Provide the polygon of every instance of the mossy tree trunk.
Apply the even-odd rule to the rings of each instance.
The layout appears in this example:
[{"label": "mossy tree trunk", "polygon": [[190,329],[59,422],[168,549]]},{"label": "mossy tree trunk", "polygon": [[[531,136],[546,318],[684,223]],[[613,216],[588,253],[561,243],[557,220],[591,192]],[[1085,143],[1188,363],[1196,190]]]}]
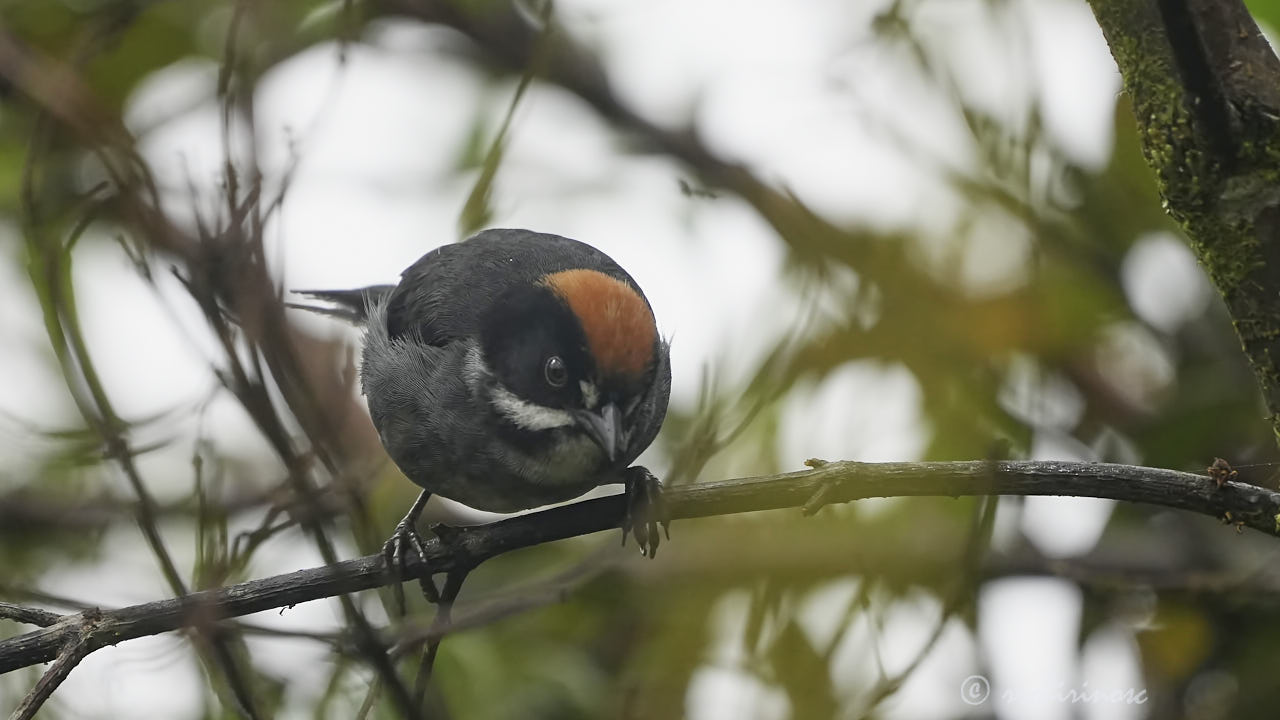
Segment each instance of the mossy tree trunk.
[{"label": "mossy tree trunk", "polygon": [[1125,92],[1130,96],[1145,156],[1155,173],[1168,212],[1184,228],[1193,250],[1224,299],[1245,352],[1257,376],[1269,410],[1272,427],[1280,441],[1280,63],[1241,0],[1089,0],[1123,78]]}]

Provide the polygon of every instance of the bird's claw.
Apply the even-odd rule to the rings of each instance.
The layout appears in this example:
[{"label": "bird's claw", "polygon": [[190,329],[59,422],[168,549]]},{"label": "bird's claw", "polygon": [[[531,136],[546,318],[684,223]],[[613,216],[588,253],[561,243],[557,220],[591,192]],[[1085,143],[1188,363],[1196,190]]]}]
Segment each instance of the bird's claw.
[{"label": "bird's claw", "polygon": [[[397,525],[391,537],[385,542],[381,553],[388,571],[393,574],[397,581],[395,585],[398,601],[402,611],[404,610],[404,601],[399,582],[403,580],[407,568],[405,560],[408,552],[411,548],[425,568],[429,566],[424,543],[410,518],[406,518]],[[433,605],[439,601],[439,594],[431,578],[430,572],[425,572],[417,578],[424,596]]]},{"label": "bird's claw", "polygon": [[664,496],[662,483],[644,467],[634,466],[624,470],[624,481],[626,508],[622,523],[624,546],[628,534],[634,535],[641,552],[649,558],[654,558],[661,541],[658,529],[659,524],[669,541],[669,512]]}]

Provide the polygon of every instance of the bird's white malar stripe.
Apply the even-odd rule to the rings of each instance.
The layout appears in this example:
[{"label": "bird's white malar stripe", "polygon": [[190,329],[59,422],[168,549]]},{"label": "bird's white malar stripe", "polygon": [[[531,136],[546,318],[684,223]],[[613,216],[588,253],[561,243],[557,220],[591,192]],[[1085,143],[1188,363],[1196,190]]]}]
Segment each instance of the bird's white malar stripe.
[{"label": "bird's white malar stripe", "polygon": [[595,409],[599,401],[599,391],[593,383],[586,381],[580,381],[579,383],[582,395],[584,407],[588,409]]},{"label": "bird's white malar stripe", "polygon": [[491,399],[493,406],[503,415],[519,427],[530,431],[545,430],[572,425],[574,421],[573,416],[565,410],[543,406],[521,399],[500,385],[495,385],[492,390]]},{"label": "bird's white malar stripe", "polygon": [[[517,426],[529,431],[547,430],[572,425],[574,421],[573,416],[565,410],[543,406],[521,399],[494,379],[489,394],[491,403],[498,412]],[[492,374],[482,357],[478,345],[474,345],[468,349],[465,361],[464,368],[468,385],[473,388],[478,388],[483,379],[492,379]]]}]

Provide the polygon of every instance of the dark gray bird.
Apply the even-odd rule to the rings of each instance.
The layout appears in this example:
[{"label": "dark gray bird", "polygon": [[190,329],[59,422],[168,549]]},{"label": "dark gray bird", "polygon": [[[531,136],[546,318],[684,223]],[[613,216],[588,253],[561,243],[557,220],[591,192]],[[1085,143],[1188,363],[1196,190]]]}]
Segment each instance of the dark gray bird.
[{"label": "dark gray bird", "polygon": [[652,556],[659,544],[658,524],[666,525],[660,483],[646,468],[630,465],[652,442],[664,420],[670,391],[669,345],[658,334],[652,308],[634,280],[608,256],[587,244],[563,237],[518,229],[490,229],[459,243],[432,250],[403,272],[399,284],[338,291],[302,291],[334,307],[306,309],[342,317],[365,327],[361,380],[374,425],[390,457],[410,480],[425,489],[383,549],[391,563],[402,563],[407,546],[422,552],[415,522],[432,492],[481,510],[510,512],[571,499],[598,485],[623,482],[629,507],[622,529],[635,535],[642,551]]}]

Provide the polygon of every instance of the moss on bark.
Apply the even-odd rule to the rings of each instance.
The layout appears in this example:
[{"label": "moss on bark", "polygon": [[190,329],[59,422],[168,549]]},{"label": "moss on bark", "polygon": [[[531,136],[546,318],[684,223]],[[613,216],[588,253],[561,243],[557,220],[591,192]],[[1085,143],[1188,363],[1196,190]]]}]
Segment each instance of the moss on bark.
[{"label": "moss on bark", "polygon": [[1225,302],[1244,350],[1259,381],[1276,435],[1280,442],[1280,111],[1268,104],[1280,83],[1280,65],[1239,0],[1090,0],[1093,10],[1123,77],[1123,89],[1130,96],[1145,158],[1155,173],[1166,210],[1185,231],[1192,248]]}]

